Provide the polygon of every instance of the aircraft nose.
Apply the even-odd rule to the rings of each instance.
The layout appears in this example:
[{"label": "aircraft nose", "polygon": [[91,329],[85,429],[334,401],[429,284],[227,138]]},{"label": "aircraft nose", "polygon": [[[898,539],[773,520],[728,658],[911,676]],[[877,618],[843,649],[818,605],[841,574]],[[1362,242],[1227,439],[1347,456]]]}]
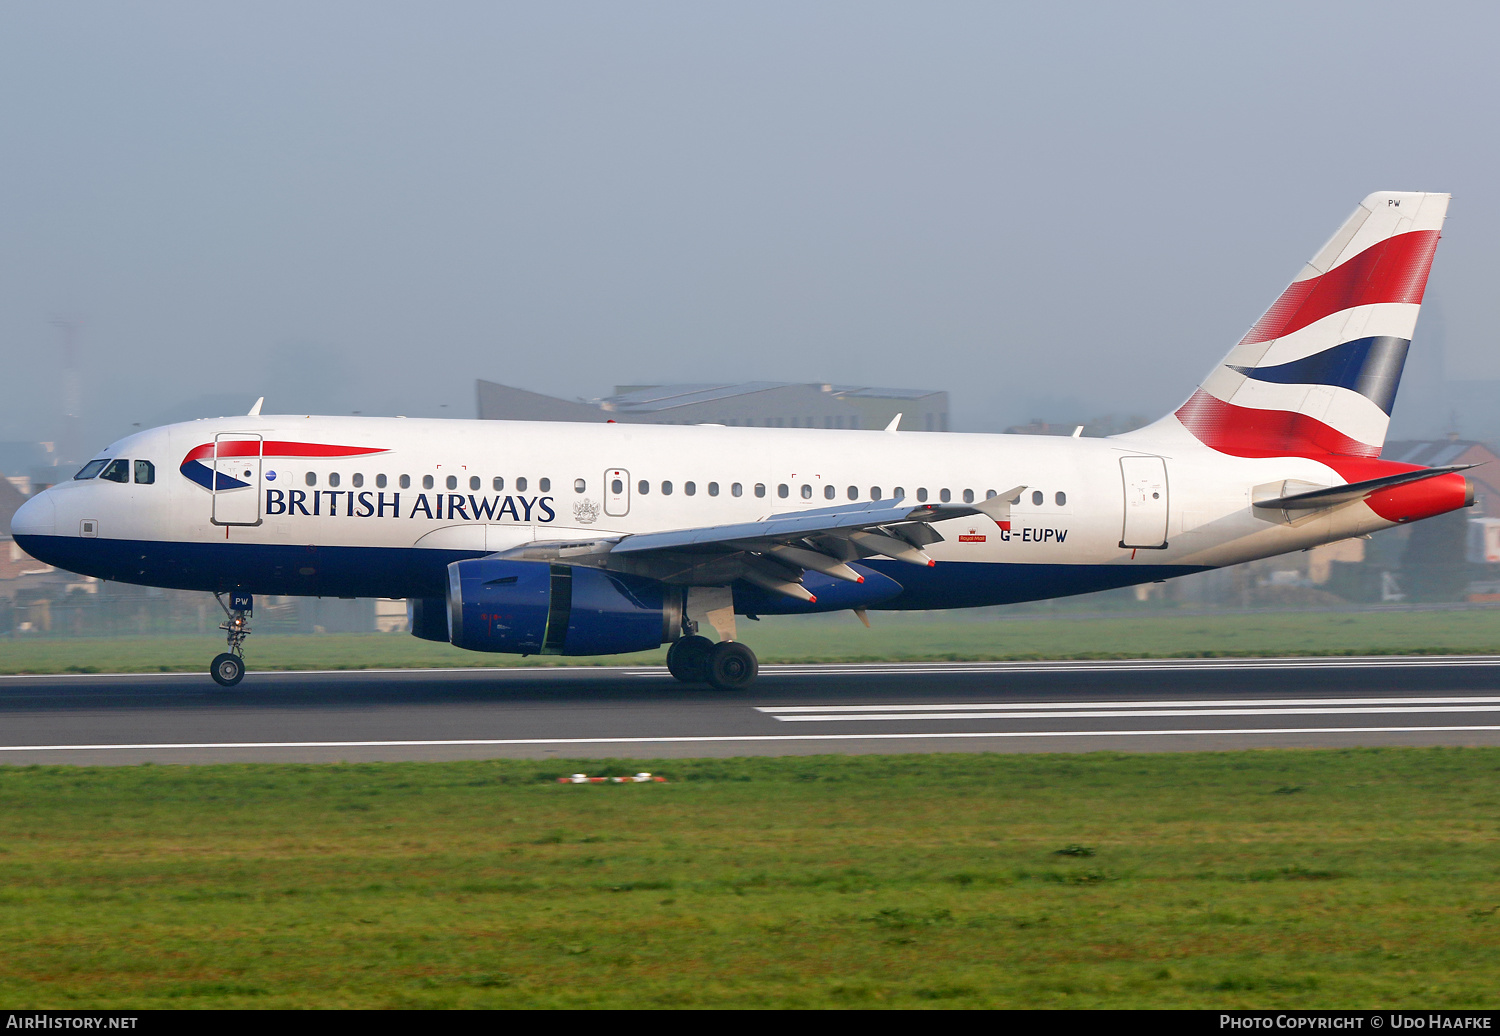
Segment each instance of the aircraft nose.
[{"label": "aircraft nose", "polygon": [[54,501],[47,492],[43,492],[27,500],[15,513],[11,522],[11,531],[13,536],[52,536],[55,532],[56,510]]}]

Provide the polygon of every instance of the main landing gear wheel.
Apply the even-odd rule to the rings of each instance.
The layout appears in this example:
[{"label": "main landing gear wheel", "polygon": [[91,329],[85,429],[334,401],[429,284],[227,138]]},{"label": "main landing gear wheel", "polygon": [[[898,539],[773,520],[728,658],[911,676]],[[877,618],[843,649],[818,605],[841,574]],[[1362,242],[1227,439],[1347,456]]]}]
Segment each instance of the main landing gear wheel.
[{"label": "main landing gear wheel", "polygon": [[737,690],[746,687],[755,680],[758,673],[758,661],[752,650],[742,643],[733,641],[723,641],[714,645],[708,656],[708,681],[719,690]]},{"label": "main landing gear wheel", "polygon": [[240,657],[234,654],[226,652],[216,656],[211,665],[210,672],[216,683],[226,688],[235,686],[243,678],[245,667]]},{"label": "main landing gear wheel", "polygon": [[677,680],[687,683],[700,683],[709,680],[709,658],[714,645],[707,637],[693,635],[675,641],[668,650],[666,661],[669,671]]}]

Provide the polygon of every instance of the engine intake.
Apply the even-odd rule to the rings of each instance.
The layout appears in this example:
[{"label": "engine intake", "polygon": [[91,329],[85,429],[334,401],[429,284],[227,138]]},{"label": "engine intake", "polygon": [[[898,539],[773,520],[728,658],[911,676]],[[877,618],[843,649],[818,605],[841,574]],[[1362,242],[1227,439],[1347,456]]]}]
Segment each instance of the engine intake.
[{"label": "engine intake", "polygon": [[655,580],[597,570],[542,563],[479,558],[449,564],[449,590],[447,602],[448,640],[457,647],[474,651],[569,655],[610,654],[652,649],[677,638],[681,631],[683,592]]}]

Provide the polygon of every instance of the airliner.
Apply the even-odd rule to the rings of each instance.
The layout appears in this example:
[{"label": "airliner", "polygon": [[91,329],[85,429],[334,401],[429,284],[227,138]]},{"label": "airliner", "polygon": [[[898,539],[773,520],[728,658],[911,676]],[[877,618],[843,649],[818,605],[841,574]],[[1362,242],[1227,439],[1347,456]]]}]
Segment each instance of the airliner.
[{"label": "airliner", "polygon": [[227,648],[209,666],[221,686],[240,682],[255,595],[405,598],[413,635],[480,652],[569,656],[637,652],[665,645],[672,676],[730,691],[756,679],[757,657],[738,637],[737,617],[853,611],[963,608],[1051,598],[1152,582],[1352,538],[1472,505],[1473,487],[1456,466],[1425,468],[1379,458],[1449,199],[1445,193],[1371,193],[1180,407],[1145,428],[1103,438],[913,432],[899,428],[849,430],[262,415],[260,401],[245,416],[200,420],[133,433],[102,450],[71,479],[33,496],[15,513],[11,532],[23,550],[50,565],[108,580],[214,593],[225,613]]}]

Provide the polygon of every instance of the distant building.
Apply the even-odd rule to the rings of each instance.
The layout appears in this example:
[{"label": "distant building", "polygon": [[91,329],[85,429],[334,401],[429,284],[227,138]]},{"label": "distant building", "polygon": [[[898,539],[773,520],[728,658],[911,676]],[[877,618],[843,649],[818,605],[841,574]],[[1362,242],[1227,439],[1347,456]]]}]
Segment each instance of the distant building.
[{"label": "distant building", "polygon": [[[73,473],[73,469],[62,470],[56,444],[52,442],[0,441],[0,471],[6,472],[4,478],[24,494],[52,485]],[[8,532],[8,519],[3,531]]]},{"label": "distant building", "polygon": [[945,391],[824,384],[757,382],[737,384],[698,384],[617,386],[614,395],[600,399],[570,401],[482,380],[477,382],[478,416],[482,419],[639,423],[650,424],[720,424],[731,426],[875,429],[886,427],[897,414],[902,415],[901,429],[913,431],[949,431],[948,395]]}]

